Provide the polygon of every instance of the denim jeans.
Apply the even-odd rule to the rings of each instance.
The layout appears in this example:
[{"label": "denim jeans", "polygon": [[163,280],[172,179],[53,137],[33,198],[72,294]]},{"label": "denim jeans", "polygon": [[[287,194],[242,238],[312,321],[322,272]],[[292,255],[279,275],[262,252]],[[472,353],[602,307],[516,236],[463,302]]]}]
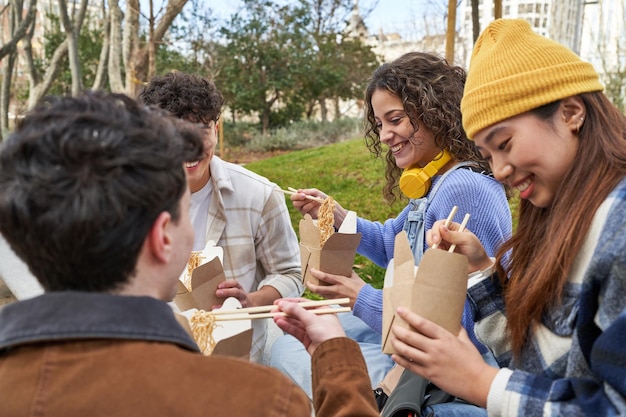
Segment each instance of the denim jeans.
[{"label": "denim jeans", "polygon": [[[374,331],[361,320],[350,313],[342,313],[338,316],[346,332],[347,336],[358,342],[366,363],[373,389],[381,382],[385,375],[394,364],[389,355],[383,354],[381,350],[381,335]],[[269,361],[269,366],[276,368],[291,379],[305,391],[312,399],[311,364],[310,356],[300,341],[289,335],[285,335],[278,338],[273,344]]]}]

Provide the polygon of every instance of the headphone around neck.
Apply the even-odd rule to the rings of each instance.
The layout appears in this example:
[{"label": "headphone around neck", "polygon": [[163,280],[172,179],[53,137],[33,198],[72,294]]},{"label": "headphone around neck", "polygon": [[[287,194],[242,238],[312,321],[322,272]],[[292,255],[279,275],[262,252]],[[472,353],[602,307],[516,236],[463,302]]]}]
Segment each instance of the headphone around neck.
[{"label": "headphone around neck", "polygon": [[404,195],[410,198],[415,199],[423,197],[429,190],[431,183],[431,178],[437,174],[441,168],[447,164],[452,158],[450,152],[444,149],[441,153],[430,162],[423,168],[419,167],[411,167],[404,170],[400,178],[399,183],[400,189]]}]

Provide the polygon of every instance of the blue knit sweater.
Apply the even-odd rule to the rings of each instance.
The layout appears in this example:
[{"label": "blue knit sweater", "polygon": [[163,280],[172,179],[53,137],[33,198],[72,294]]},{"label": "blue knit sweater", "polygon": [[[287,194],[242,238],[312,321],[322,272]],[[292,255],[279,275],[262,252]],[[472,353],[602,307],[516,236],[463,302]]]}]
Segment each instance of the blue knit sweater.
[{"label": "blue knit sweater", "polygon": [[579,252],[563,292],[562,303],[549,309],[542,318],[541,323],[535,323],[530,332],[529,339],[517,361],[512,361],[505,329],[506,318],[499,279],[485,279],[468,289],[470,303],[477,319],[476,333],[495,355],[502,368],[490,388],[487,407],[490,416],[626,416],[626,180],[623,180],[597,210],[583,246]]},{"label": "blue knit sweater", "polygon": [[[425,216],[425,230],[429,230],[435,221],[447,218],[453,205],[458,207],[457,222],[467,213],[471,214],[467,228],[477,235],[490,257],[494,254],[497,247],[505,240],[509,238],[512,230],[510,209],[502,185],[491,177],[465,169],[457,169],[448,176],[431,201]],[[369,221],[361,218],[357,218],[357,231],[363,234],[357,252],[384,268],[393,257],[395,237],[403,228],[411,207],[410,203],[395,219],[389,219],[383,223]],[[382,332],[382,290],[378,290],[369,285],[365,285],[358,294],[352,313],[361,319],[376,331]],[[474,322],[472,313],[466,301],[463,317],[463,325],[477,347],[484,353],[485,349],[475,338],[473,330]],[[432,189],[441,177],[436,175],[433,179]]]}]

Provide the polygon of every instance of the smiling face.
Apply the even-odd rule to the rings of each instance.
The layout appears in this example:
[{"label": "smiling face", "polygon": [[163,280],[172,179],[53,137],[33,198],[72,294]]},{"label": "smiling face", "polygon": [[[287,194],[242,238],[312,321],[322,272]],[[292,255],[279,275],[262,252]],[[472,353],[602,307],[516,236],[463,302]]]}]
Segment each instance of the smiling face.
[{"label": "smiling face", "polygon": [[521,198],[529,200],[534,206],[543,208],[550,207],[554,201],[559,186],[565,179],[565,175],[574,162],[579,142],[571,123],[565,123],[561,107],[550,120],[543,120],[531,113],[525,113],[503,121],[482,130],[475,135],[474,139],[482,156],[488,160],[496,179],[518,190]]},{"label": "smiling face", "polygon": [[214,154],[218,138],[218,125],[215,121],[211,121],[209,124],[203,125],[204,137],[204,144],[205,154],[204,158],[198,161],[189,162],[185,163],[185,167],[187,175],[187,179],[191,192],[196,192],[206,185],[210,177],[209,164]]},{"label": "smiling face", "polygon": [[427,127],[420,123],[418,131],[414,132],[414,128],[409,117],[405,112],[400,98],[386,90],[378,89],[372,94],[371,103],[381,142],[389,147],[392,152],[398,167],[405,169],[416,165],[423,167],[434,159],[442,151],[435,146],[434,135]]}]

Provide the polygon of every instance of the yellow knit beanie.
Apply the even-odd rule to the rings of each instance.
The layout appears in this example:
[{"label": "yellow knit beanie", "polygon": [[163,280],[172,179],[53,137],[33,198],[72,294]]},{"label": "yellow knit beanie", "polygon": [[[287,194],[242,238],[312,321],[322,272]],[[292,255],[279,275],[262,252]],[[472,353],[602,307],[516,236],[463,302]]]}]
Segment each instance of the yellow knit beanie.
[{"label": "yellow knit beanie", "polygon": [[520,19],[497,19],[485,28],[476,42],[473,50],[461,105],[463,126],[469,138],[473,138],[477,132],[496,123],[560,99],[586,92],[602,91],[603,87],[596,72],[591,64],[583,61],[574,53],[564,46],[535,33],[527,21]]}]

